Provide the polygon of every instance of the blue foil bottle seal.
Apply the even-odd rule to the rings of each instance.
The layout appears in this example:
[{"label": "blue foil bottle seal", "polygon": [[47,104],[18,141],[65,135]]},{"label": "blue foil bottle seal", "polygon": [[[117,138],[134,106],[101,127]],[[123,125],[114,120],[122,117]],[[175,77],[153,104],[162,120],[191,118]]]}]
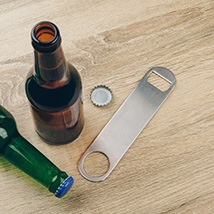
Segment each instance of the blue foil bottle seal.
[{"label": "blue foil bottle seal", "polygon": [[69,191],[72,186],[74,182],[74,181],[73,177],[70,176],[64,180],[59,187],[55,193],[55,196],[59,198],[61,198]]}]

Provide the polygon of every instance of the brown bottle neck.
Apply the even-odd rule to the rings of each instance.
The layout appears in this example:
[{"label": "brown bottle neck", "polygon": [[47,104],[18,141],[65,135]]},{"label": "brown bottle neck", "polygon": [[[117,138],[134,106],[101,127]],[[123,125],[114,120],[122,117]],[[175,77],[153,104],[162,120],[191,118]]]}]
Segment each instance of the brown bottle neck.
[{"label": "brown bottle neck", "polygon": [[61,47],[59,47],[56,51],[48,53],[43,53],[36,50],[34,50],[35,62],[35,69],[36,77],[39,82],[43,87],[52,88],[56,88],[61,86],[68,82],[69,75],[66,61]]},{"label": "brown bottle neck", "polygon": [[56,88],[61,86],[65,84],[69,81],[69,75],[66,61],[61,46],[61,38],[59,30],[53,23],[45,21],[47,22],[41,22],[36,25],[32,30],[31,36],[32,40],[32,44],[34,48],[35,64],[35,72],[36,78],[39,84],[44,87],[51,88]]}]

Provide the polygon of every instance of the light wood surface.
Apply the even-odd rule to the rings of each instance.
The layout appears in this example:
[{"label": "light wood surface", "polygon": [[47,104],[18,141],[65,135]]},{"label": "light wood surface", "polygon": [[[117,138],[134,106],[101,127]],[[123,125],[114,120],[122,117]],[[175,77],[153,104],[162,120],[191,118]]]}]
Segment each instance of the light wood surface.
[{"label": "light wood surface", "polygon": [[[121,213],[152,214],[214,214],[214,208],[214,75],[214,4],[213,0],[94,0],[51,0],[0,0],[0,103],[10,111],[16,119],[20,133],[60,168],[72,175],[75,179],[75,185],[65,198],[57,199],[48,190],[1,158],[0,163],[0,214],[30,214],[99,213],[117,214]],[[26,76],[33,63],[33,51],[30,39],[31,28],[38,22],[44,20],[49,20],[55,23],[60,29],[63,41],[63,47],[67,60],[78,69],[82,77],[85,121],[84,129],[80,137],[70,144],[61,146],[50,146],[43,142],[35,133],[33,123],[24,89]],[[82,178],[77,169],[77,162],[81,155],[131,92],[146,72],[153,66],[163,66],[169,69],[176,75],[177,81],[176,88],[152,120],[144,130],[107,180],[100,183],[92,183]],[[112,89],[114,97],[111,104],[103,108],[97,108],[91,104],[89,95],[92,88],[99,84],[104,84]],[[99,168],[103,165],[103,161],[92,158],[87,163],[95,173],[99,173]]]}]

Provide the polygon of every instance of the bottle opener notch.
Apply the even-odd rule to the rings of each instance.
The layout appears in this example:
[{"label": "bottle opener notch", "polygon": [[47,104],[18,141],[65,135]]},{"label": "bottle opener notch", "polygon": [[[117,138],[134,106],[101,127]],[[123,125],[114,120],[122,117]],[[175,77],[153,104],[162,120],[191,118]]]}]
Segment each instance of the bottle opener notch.
[{"label": "bottle opener notch", "polygon": [[[97,182],[105,180],[110,174],[116,166],[126,152],[151,119],[175,87],[176,81],[174,74],[169,70],[165,68],[161,67],[153,67],[146,73],[132,93],[128,97],[123,103],[96,138],[92,143],[86,150],[80,159],[78,163],[78,168],[81,175],[88,180],[93,182]],[[87,156],[95,152],[99,152],[103,154],[108,158],[109,162],[109,168],[107,172],[103,175],[99,177],[95,177],[91,176],[85,171],[84,166],[84,162]],[[162,78],[170,84],[169,88],[164,92],[157,88],[153,85],[147,81],[149,76],[153,72],[157,75]]]}]

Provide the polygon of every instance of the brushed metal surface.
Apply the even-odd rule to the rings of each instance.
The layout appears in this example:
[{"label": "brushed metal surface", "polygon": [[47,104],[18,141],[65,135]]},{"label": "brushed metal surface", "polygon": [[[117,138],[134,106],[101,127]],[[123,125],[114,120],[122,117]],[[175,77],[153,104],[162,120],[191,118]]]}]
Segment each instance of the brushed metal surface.
[{"label": "brushed metal surface", "polygon": [[[117,111],[103,129],[92,143],[87,149],[80,159],[78,163],[78,168],[81,175],[85,178],[90,181],[97,182],[105,180],[110,174],[116,166],[126,152],[135,140],[163,103],[172,91],[176,83],[175,75],[169,70],[165,68],[161,67],[153,67],[148,71],[131,94],[128,97]],[[99,177],[94,177],[90,175],[85,171],[84,166],[84,162],[87,156],[95,152],[99,152],[103,154],[108,158],[109,162],[109,168],[107,172],[103,175]],[[147,80],[152,72],[167,81],[171,86],[164,92],[160,90],[151,84]]]}]

